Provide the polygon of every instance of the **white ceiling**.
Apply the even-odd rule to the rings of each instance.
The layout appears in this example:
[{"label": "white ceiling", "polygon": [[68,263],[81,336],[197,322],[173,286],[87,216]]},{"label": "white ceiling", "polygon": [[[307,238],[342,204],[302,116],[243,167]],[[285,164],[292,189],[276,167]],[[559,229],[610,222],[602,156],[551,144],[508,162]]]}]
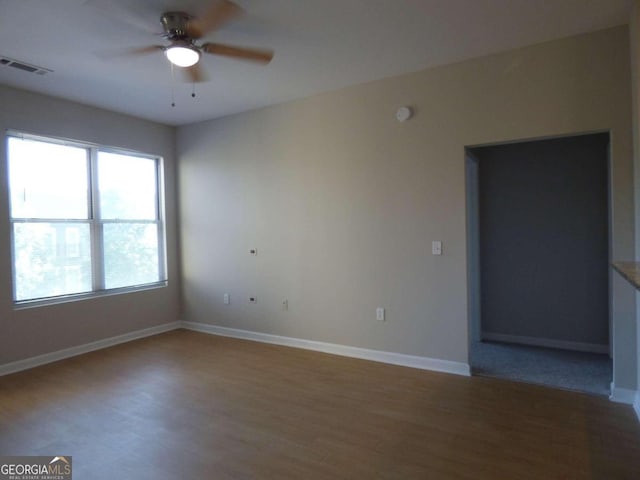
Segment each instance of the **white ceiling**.
[{"label": "white ceiling", "polygon": [[[173,125],[179,125],[222,116],[373,80],[626,23],[631,0],[236,0],[249,14],[204,39],[234,44],[273,48],[277,54],[267,67],[211,56],[202,59],[211,81],[195,85],[197,97],[191,98],[191,83],[175,83],[175,108],[171,107],[171,71],[161,51],[146,57],[109,59],[100,54],[118,48],[163,43],[154,31],[161,32],[159,18],[162,11],[181,10],[193,14],[203,11],[208,0],[0,0],[0,55],[54,70],[51,74],[40,76],[8,67],[0,67],[0,83],[61,97]],[[127,22],[121,12],[132,12]]]}]

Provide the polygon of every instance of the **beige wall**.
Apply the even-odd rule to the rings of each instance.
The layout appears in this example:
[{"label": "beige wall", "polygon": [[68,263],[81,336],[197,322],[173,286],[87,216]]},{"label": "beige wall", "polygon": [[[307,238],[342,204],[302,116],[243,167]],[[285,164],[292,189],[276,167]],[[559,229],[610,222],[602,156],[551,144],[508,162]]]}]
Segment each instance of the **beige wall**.
[{"label": "beige wall", "polygon": [[169,287],[135,293],[111,296],[44,307],[14,310],[12,303],[10,244],[5,148],[0,148],[0,253],[0,317],[0,365],[6,363],[177,320],[179,316],[177,247],[175,194],[174,128],[23,91],[0,86],[0,130],[13,129],[41,135],[48,135],[125,148],[164,156],[166,185],[167,243]]},{"label": "beige wall", "polygon": [[[467,315],[464,146],[603,130],[612,132],[613,258],[630,259],[634,251],[632,156],[628,35],[627,27],[621,27],[354,87],[269,108],[179,128],[178,140],[183,272],[184,320],[463,362],[467,362]],[[635,297],[614,279],[614,314],[616,335],[628,336],[634,325]],[[615,354],[617,385],[636,386],[635,342],[631,341]],[[416,117],[401,125],[393,115],[399,105],[413,105]],[[443,240],[444,256],[431,256],[431,240]],[[375,307],[387,308],[387,322],[375,321]],[[250,293],[259,296],[256,306],[246,303]],[[222,305],[225,291],[232,295],[232,305]],[[282,298],[289,299],[289,312],[280,311]],[[257,258],[247,255],[251,246],[259,249]]]}]

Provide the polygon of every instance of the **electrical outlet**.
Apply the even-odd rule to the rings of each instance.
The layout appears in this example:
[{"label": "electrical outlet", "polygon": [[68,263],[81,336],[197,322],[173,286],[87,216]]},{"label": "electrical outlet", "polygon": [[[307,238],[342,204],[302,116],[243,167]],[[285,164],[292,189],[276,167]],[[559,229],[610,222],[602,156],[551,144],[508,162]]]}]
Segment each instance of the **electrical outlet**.
[{"label": "electrical outlet", "polygon": [[376,319],[379,321],[385,321],[385,309],[381,307],[378,307],[376,310]]},{"label": "electrical outlet", "polygon": [[432,244],[432,255],[442,255],[442,242],[440,241],[433,241]]},{"label": "electrical outlet", "polygon": [[284,299],[282,303],[282,311],[288,311],[288,300],[286,299]]},{"label": "electrical outlet", "polygon": [[223,296],[223,300],[225,305],[229,305],[230,303],[230,297],[228,293],[225,293]]},{"label": "electrical outlet", "polygon": [[256,304],[257,302],[257,297],[255,296],[249,296],[248,301],[251,304]]}]

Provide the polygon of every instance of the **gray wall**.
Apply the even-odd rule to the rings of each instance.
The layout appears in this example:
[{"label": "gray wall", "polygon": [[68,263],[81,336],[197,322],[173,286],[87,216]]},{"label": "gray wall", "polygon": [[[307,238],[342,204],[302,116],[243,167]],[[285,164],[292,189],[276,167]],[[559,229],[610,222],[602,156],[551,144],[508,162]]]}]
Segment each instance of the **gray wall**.
[{"label": "gray wall", "polygon": [[164,157],[167,228],[168,287],[141,292],[110,296],[50,306],[15,310],[12,303],[9,214],[6,167],[6,148],[0,148],[0,250],[0,317],[0,364],[30,357],[177,320],[179,316],[179,305],[175,170],[175,133],[173,128],[57,99],[0,86],[0,130],[13,129],[46,136],[49,135],[146,152]]},{"label": "gray wall", "polygon": [[481,279],[481,313],[483,338],[490,334],[558,340],[564,342],[608,346],[609,289],[608,226],[608,133],[477,148],[472,151],[479,161],[479,224]]},{"label": "gray wall", "polygon": [[[628,31],[624,26],[337,91],[298,101],[179,128],[178,143],[183,272],[184,320],[456,361],[468,362],[465,194],[465,146],[594,131],[612,131],[613,258],[632,258],[634,247]],[[614,285],[613,311],[615,335],[627,336],[635,324],[635,296]],[[616,383],[636,386],[635,343],[617,352]],[[400,125],[393,115],[399,105],[413,105],[416,117]],[[430,255],[431,240],[443,240],[444,256]],[[375,307],[387,307],[387,322],[375,321]],[[245,299],[251,294],[258,295],[258,303],[250,306]],[[232,305],[223,305],[224,292],[231,293]],[[251,246],[259,249],[257,258],[247,255]],[[286,296],[290,311],[282,312],[280,306]]]}]

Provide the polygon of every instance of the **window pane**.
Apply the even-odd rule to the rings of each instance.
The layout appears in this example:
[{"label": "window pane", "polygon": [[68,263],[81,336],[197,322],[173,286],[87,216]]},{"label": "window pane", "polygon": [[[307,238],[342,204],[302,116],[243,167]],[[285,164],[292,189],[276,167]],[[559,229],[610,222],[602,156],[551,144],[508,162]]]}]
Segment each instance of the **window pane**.
[{"label": "window pane", "polygon": [[158,226],[154,224],[116,223],[103,224],[105,281],[105,289],[159,282],[159,267]]},{"label": "window pane", "polygon": [[105,152],[100,151],[98,155],[98,177],[100,197],[100,210],[102,219],[145,220],[156,220],[157,189],[156,178],[156,161],[151,159]]},{"label": "window pane", "polygon": [[59,223],[14,223],[14,261],[16,300],[25,300],[92,291],[91,275],[90,226],[84,223]]},{"label": "window pane", "polygon": [[11,214],[13,218],[88,219],[88,196],[87,153],[86,149],[32,140],[8,137],[9,180],[11,201]]}]

